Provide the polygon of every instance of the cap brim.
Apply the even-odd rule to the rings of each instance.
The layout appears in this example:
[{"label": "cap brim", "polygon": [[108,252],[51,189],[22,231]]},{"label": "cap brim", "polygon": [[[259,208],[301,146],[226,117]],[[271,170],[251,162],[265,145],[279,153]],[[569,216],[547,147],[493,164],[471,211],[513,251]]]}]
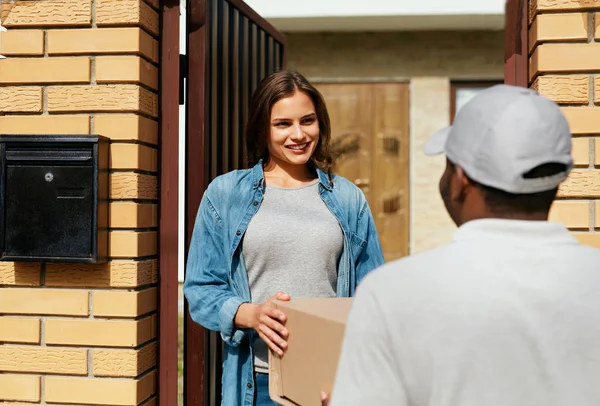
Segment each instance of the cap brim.
[{"label": "cap brim", "polygon": [[452,128],[451,126],[442,129],[433,134],[430,138],[426,143],[424,147],[424,151],[425,155],[430,156],[434,156],[442,154],[445,152],[445,147],[446,141],[450,132]]}]

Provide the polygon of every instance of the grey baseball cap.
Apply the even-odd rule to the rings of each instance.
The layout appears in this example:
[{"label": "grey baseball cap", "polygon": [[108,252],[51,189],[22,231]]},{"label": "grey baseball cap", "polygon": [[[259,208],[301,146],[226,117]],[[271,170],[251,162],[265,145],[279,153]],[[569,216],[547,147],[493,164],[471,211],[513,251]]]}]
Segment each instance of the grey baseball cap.
[{"label": "grey baseball cap", "polygon": [[[425,145],[425,154],[431,156],[445,153],[449,160],[463,169],[470,178],[481,184],[515,194],[530,194],[554,189],[567,178],[573,166],[573,159],[571,155],[571,135],[568,123],[557,104],[530,89],[506,85],[496,85],[480,92],[459,110],[452,125],[436,132]],[[566,165],[566,171],[549,177],[530,179],[523,177],[527,172],[541,165],[550,163],[558,163]]]}]

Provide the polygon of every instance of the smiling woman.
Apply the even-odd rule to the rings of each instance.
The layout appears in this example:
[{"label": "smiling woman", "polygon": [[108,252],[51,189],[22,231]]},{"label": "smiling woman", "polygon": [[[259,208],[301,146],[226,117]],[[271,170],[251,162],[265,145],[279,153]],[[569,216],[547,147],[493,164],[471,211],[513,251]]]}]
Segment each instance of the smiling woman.
[{"label": "smiling woman", "polygon": [[225,343],[225,361],[223,371],[223,405],[258,406],[275,404],[269,399],[268,382],[268,349],[283,355],[287,346],[286,316],[271,305],[272,301],[303,297],[351,297],[363,277],[384,262],[379,240],[369,206],[362,191],[350,181],[331,173],[333,162],[329,145],[331,133],[328,111],[321,95],[301,74],[294,72],[278,72],[265,78],[253,94],[246,129],[247,153],[250,169],[234,171],[218,177],[211,183],[204,195],[197,216],[189,253],[184,290],[193,320],[211,330],[219,331]]},{"label": "smiling woman", "polygon": [[251,110],[246,135],[249,164],[254,166],[261,160],[266,163],[264,176],[274,178],[273,182],[291,181],[287,186],[296,186],[316,178],[315,168],[319,168],[331,178],[331,169],[333,161],[330,151],[330,143],[331,133],[329,116],[322,96],[303,76],[296,72],[285,72],[269,76],[259,87],[253,96]]},{"label": "smiling woman", "polygon": [[272,165],[277,161],[277,166],[291,166],[305,165],[311,158],[318,142],[320,133],[318,117],[314,111],[314,107],[310,98],[305,93],[297,92],[292,96],[278,101],[273,107],[271,115],[273,117],[271,123],[273,128],[268,144]]}]

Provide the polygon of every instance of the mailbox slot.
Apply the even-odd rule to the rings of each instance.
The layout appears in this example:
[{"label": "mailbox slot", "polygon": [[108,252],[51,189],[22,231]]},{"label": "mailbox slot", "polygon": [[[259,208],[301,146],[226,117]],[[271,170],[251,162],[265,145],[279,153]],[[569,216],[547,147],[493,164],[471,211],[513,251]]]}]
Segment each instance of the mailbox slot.
[{"label": "mailbox slot", "polygon": [[32,261],[97,263],[106,261],[108,245],[108,141],[100,136],[0,136],[0,162],[2,166],[2,175],[0,181],[0,233],[1,261]]}]

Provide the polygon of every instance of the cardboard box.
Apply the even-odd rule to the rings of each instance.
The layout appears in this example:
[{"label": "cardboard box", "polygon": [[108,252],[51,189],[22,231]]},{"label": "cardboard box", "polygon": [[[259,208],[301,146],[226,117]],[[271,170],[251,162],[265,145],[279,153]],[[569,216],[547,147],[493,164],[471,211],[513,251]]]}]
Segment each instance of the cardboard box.
[{"label": "cardboard box", "polygon": [[288,406],[321,406],[320,391],[330,393],[333,385],[345,329],[346,320],[352,303],[352,298],[313,298],[309,299],[297,299],[286,302],[279,301],[274,304],[287,315],[286,327],[289,331],[288,348],[282,358],[270,351],[269,355],[269,390],[271,399],[278,404]]}]

